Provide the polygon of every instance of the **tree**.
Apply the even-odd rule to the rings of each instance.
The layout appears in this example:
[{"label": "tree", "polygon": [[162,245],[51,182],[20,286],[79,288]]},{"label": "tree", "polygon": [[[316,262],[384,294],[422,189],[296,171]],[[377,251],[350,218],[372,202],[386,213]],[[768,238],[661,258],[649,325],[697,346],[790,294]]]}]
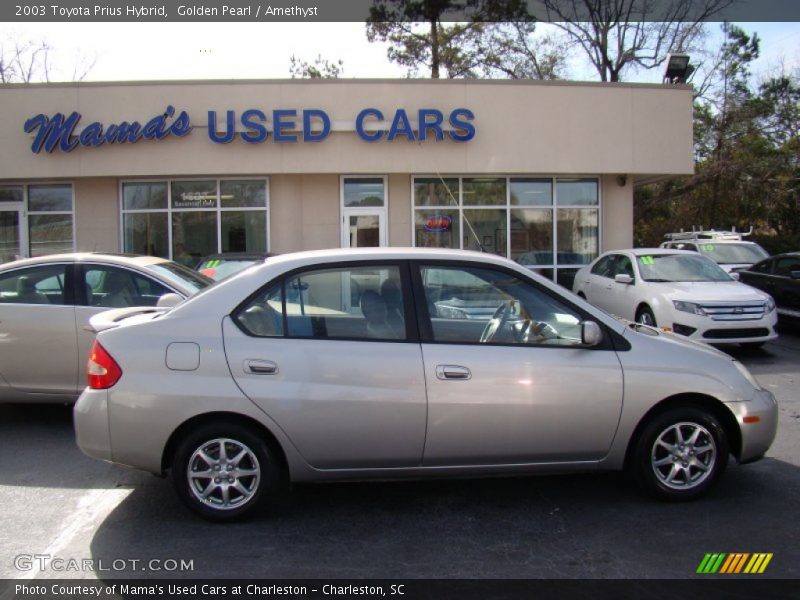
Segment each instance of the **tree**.
[{"label": "tree", "polygon": [[49,69],[48,58],[51,47],[45,42],[22,41],[12,37],[8,37],[0,43],[0,83],[11,83],[15,82],[28,83],[37,79],[43,79],[49,82]]},{"label": "tree", "polygon": [[343,61],[340,59],[335,62],[324,59],[320,54],[314,59],[313,63],[299,59],[294,54],[290,58],[290,72],[291,78],[338,78],[343,72]]},{"label": "tree", "polygon": [[590,61],[602,81],[621,81],[625,72],[631,69],[651,69],[660,66],[670,51],[691,51],[698,40],[702,38],[703,24],[732,4],[732,0],[540,0],[548,19],[565,32],[575,46],[579,47]]},{"label": "tree", "polygon": [[[53,48],[45,41],[24,40],[14,35],[10,35],[0,41],[0,83],[29,83],[35,81],[52,81],[53,63],[52,58]],[[95,64],[96,59],[90,59],[82,55],[76,55],[71,80],[78,81],[83,80]]]},{"label": "tree", "polygon": [[568,43],[561,37],[554,35],[537,36],[536,24],[531,22],[516,22],[490,25],[477,40],[478,48],[475,54],[482,75],[490,78],[531,79],[545,80],[563,78],[566,68],[566,60],[568,53]]},{"label": "tree", "polygon": [[[460,2],[453,0],[376,0],[375,5],[370,8],[370,16],[367,22],[367,37],[370,42],[379,41],[390,42],[391,46],[388,51],[389,60],[409,68],[409,75],[416,75],[421,66],[430,69],[431,78],[440,78],[443,69],[449,77],[474,76],[475,70],[481,66],[480,47],[480,38],[486,30],[486,23],[493,21],[523,21],[529,19],[525,0],[464,0]],[[461,21],[447,25],[442,22],[449,19]]]},{"label": "tree", "polygon": [[758,35],[750,36],[735,26],[723,25],[724,42],[712,64],[717,66],[705,93],[695,98],[695,143],[696,171],[692,177],[671,178],[655,185],[637,189],[634,204],[637,241],[646,245],[657,244],[664,233],[699,225],[716,228],[735,226],[741,230],[754,226],[760,242],[773,251],[793,249],[800,243],[800,77],[799,71],[778,73],[754,87],[750,69],[759,52]]}]

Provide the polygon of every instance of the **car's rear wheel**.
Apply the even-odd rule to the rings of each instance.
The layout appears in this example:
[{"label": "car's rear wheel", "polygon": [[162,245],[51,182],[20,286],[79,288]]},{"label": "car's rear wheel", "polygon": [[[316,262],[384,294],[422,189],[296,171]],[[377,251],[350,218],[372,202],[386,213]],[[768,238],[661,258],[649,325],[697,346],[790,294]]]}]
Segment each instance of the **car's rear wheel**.
[{"label": "car's rear wheel", "polygon": [[279,465],[267,443],[251,429],[236,423],[207,424],[189,433],[178,446],[172,460],[172,479],[180,499],[195,513],[207,519],[217,521],[228,521],[251,516],[261,508],[268,497],[276,492],[280,483]]},{"label": "car's rear wheel", "polygon": [[652,327],[656,327],[657,323],[654,315],[652,311],[649,307],[645,305],[639,308],[636,315],[636,320],[638,323]]},{"label": "car's rear wheel", "polygon": [[636,476],[646,492],[660,499],[677,501],[693,499],[706,493],[724,471],[727,466],[729,447],[723,427],[713,414],[702,408],[688,406],[672,409],[656,415],[647,423],[638,440],[635,457]]}]

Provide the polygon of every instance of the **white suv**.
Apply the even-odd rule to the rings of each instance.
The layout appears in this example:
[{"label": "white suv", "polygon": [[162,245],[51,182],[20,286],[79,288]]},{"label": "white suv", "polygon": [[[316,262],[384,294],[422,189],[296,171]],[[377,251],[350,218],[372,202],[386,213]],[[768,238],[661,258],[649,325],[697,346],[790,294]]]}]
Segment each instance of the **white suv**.
[{"label": "white suv", "polygon": [[694,252],[659,248],[613,251],[604,254],[576,274],[573,291],[597,306],[617,316],[667,330],[705,343],[738,343],[750,346],[759,346],[769,340],[776,338],[775,327],[777,320],[774,301],[769,295],[735,280],[712,261]]}]

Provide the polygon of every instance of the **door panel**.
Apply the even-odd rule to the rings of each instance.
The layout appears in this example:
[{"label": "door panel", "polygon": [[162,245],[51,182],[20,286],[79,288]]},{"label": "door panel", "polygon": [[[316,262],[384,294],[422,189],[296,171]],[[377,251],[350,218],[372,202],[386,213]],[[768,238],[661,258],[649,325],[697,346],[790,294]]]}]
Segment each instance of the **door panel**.
[{"label": "door panel", "polygon": [[428,400],[428,426],[423,464],[427,466],[598,460],[607,454],[613,440],[622,408],[623,388],[622,369],[615,352],[608,345],[585,349],[581,341],[581,321],[590,317],[555,292],[545,289],[517,273],[484,265],[440,265],[422,265],[414,272]]},{"label": "door panel", "polygon": [[50,264],[40,266],[18,269],[4,273],[0,277],[0,374],[11,387],[30,392],[74,395],[77,391],[77,379],[76,364],[77,346],[74,308],[72,302],[70,265],[62,264]]},{"label": "door panel", "polygon": [[[424,460],[426,466],[441,465],[596,460],[606,455],[616,431],[622,404],[622,371],[614,351],[595,351],[579,348],[506,347],[473,345],[422,344],[429,403],[428,431]],[[435,372],[439,365],[458,365],[470,370],[471,379],[440,379]]]},{"label": "door panel", "polygon": [[233,378],[241,390],[282,428],[302,455],[312,466],[322,469],[418,466],[421,461],[425,435],[426,403],[420,344],[371,341],[343,341],[328,339],[289,339],[281,337],[251,337],[242,332],[227,316],[222,324],[226,354]]}]

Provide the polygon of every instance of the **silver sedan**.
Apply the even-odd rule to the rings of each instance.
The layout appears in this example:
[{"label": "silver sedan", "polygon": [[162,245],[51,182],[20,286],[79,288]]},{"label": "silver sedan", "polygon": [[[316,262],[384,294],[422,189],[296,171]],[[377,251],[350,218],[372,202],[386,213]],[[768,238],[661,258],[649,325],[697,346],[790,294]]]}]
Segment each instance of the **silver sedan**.
[{"label": "silver sedan", "polygon": [[95,335],[87,330],[89,318],[110,308],[122,308],[134,306],[154,306],[163,294],[175,294],[184,298],[211,284],[211,280],[173,262],[158,257],[92,253],[69,253],[21,260],[0,265],[0,402],[74,402],[84,386],[85,360]]},{"label": "silver sedan", "polygon": [[90,456],[159,474],[171,472],[177,494],[191,510],[209,519],[227,520],[252,514],[292,481],[501,474],[628,469],[649,493],[664,499],[687,500],[704,494],[724,471],[730,454],[743,463],[761,458],[775,439],[777,403],[739,362],[711,348],[645,326],[620,322],[560,287],[503,258],[469,252],[397,248],[321,251],[282,255],[207,289],[166,313],[111,319],[102,313],[91,320],[99,334],[90,355],[88,385],[74,408],[78,446]]}]

